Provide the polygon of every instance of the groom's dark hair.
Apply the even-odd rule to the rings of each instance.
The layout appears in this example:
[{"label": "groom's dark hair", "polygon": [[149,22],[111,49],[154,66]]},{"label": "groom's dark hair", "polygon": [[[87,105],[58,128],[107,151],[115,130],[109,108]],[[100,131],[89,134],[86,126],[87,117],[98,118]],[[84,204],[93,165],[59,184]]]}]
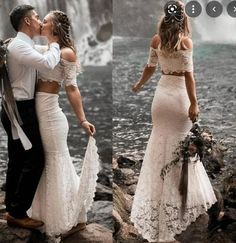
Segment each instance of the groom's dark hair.
[{"label": "groom's dark hair", "polygon": [[13,8],[9,14],[11,23],[14,29],[18,32],[20,27],[22,23],[23,18],[30,15],[29,14],[33,9],[34,11],[34,7],[30,5],[19,5],[14,8]]}]

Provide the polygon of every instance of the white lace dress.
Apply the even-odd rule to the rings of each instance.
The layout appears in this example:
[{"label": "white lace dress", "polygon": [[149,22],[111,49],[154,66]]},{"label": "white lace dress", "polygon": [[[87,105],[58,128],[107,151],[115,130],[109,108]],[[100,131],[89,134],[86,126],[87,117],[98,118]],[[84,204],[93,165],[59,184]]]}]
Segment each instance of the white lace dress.
[{"label": "white lace dress", "polygon": [[[32,217],[43,221],[44,225],[41,229],[41,231],[52,237],[65,233],[78,224],[87,221],[87,212],[92,204],[96,188],[97,175],[99,171],[99,159],[94,138],[90,136],[83,162],[82,170],[80,176],[78,176],[69,153],[67,142],[67,137],[69,128],[67,118],[59,106],[57,94],[52,94],[44,92],[36,92],[36,109],[38,117],[40,130],[45,153],[45,167],[41,178],[31,207],[29,213]],[[77,64],[68,62],[62,59],[55,69],[49,72],[39,72],[39,78],[43,80],[49,79],[58,81],[60,84],[76,86],[76,76]]]},{"label": "white lace dress", "polygon": [[[173,159],[173,153],[179,142],[184,138],[191,128],[192,124],[188,117],[189,100],[186,89],[184,76],[163,75],[159,81],[152,104],[152,116],[153,128],[148,142],[138,183],[134,198],[131,214],[131,219],[135,226],[145,239],[151,242],[163,242],[174,241],[175,235],[180,233],[186,229],[198,216],[204,213],[217,201],[212,187],[201,161],[190,163],[188,167],[188,194],[186,210],[182,220],[180,216],[181,208],[181,197],[178,190],[182,165],[179,164],[168,173],[163,181],[160,175],[162,168]],[[189,72],[193,71],[192,56],[192,50],[178,50],[171,54],[166,54],[162,50],[150,48],[148,66],[156,66],[158,61],[162,71],[165,73],[186,71]]]}]

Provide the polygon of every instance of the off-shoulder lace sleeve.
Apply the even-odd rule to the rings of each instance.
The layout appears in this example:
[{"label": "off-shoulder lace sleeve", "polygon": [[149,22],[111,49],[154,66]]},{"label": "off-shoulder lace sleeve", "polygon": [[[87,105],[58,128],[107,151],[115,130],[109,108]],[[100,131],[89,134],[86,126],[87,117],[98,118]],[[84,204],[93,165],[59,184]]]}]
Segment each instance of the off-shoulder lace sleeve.
[{"label": "off-shoulder lace sleeve", "polygon": [[188,72],[192,72],[194,68],[193,65],[193,53],[191,49],[187,50],[186,50],[183,55],[183,67],[184,71]]},{"label": "off-shoulder lace sleeve", "polygon": [[61,64],[63,65],[64,69],[64,85],[67,86],[73,85],[73,86],[77,87],[77,75],[82,72],[81,71],[80,63],[78,62],[70,62],[63,59],[61,59]]},{"label": "off-shoulder lace sleeve", "polygon": [[148,61],[147,63],[148,67],[153,67],[157,66],[158,60],[157,50],[152,47],[150,47]]}]

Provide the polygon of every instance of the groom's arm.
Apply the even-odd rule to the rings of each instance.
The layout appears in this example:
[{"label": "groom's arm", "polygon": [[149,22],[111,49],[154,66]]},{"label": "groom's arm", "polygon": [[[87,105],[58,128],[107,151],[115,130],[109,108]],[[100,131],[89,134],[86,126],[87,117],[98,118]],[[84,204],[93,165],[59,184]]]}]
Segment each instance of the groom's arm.
[{"label": "groom's arm", "polygon": [[18,41],[17,43],[13,43],[15,44],[9,48],[11,53],[12,57],[19,61],[21,64],[30,66],[40,71],[53,69],[57,65],[60,60],[60,49],[58,43],[54,42],[50,44],[49,43],[49,48],[46,52],[42,54],[29,45],[22,41]]}]

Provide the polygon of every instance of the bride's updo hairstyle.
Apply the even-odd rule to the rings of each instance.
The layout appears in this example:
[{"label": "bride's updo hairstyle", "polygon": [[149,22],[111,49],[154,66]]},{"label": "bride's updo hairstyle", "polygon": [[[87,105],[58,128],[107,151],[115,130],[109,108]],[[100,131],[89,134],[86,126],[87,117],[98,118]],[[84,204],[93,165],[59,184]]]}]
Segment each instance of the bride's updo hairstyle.
[{"label": "bride's updo hairstyle", "polygon": [[178,41],[181,36],[188,36],[190,33],[189,21],[187,16],[184,11],[184,4],[180,1],[169,1],[165,4],[164,9],[164,16],[161,18],[158,29],[158,33],[160,37],[161,41],[161,49],[168,52],[172,52],[176,50],[177,50]]},{"label": "bride's updo hairstyle", "polygon": [[52,15],[52,19],[53,27],[52,25],[53,30],[53,34],[58,36],[60,48],[64,47],[68,47],[72,49],[75,53],[76,51],[74,44],[72,40],[71,33],[71,24],[69,19],[67,15],[63,12],[58,10],[53,10],[55,11],[50,11],[51,17]]}]

